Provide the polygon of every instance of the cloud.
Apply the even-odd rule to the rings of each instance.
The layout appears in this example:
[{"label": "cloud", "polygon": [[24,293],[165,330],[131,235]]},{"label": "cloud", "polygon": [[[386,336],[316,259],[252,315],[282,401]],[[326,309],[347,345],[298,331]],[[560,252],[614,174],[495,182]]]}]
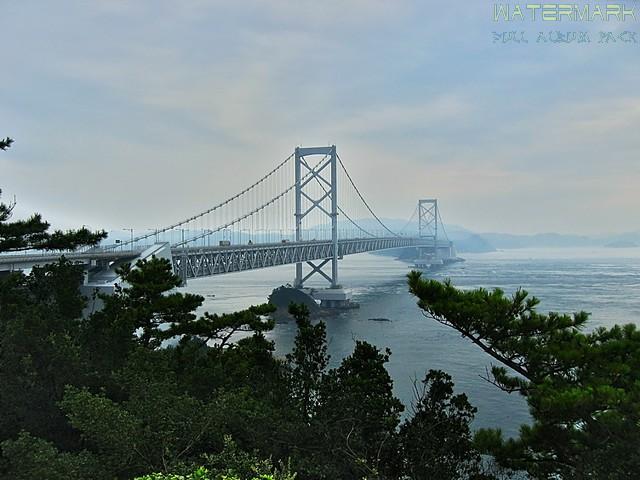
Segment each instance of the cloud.
[{"label": "cloud", "polygon": [[[130,2],[108,0],[51,5],[48,1],[11,4],[0,28],[0,38],[16,47],[6,53],[11,68],[0,76],[0,115],[17,141],[14,151],[0,158],[4,191],[16,193],[25,205],[36,205],[55,221],[119,228],[126,225],[156,226],[188,215],[239,190],[270,169],[297,145],[336,143],[355,180],[382,216],[395,217],[409,214],[420,196],[439,196],[448,221],[483,230],[535,231],[556,228],[563,231],[625,230],[640,206],[632,187],[639,180],[637,127],[640,114],[636,50],[631,46],[503,46],[492,44],[490,9],[478,4],[452,4],[445,8],[438,2],[364,0],[315,2],[257,1]],[[607,219],[595,226],[593,216]]]}]

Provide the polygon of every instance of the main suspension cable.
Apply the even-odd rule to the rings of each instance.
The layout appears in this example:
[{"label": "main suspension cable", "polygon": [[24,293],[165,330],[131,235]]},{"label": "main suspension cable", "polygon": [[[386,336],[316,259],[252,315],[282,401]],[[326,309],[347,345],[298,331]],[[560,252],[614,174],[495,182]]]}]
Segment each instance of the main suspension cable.
[{"label": "main suspension cable", "polygon": [[147,234],[141,235],[131,240],[103,247],[104,249],[115,248],[121,248],[126,245],[132,245],[139,241],[164,232],[172,230],[180,226],[202,217],[210,213],[215,211],[242,196],[256,187],[261,184],[278,171],[294,157],[293,153],[280,163],[271,171],[254,183],[240,192],[220,203],[208,209],[179,222],[173,224],[169,226],[159,229]]},{"label": "main suspension cable", "polygon": [[387,227],[379,218],[373,211],[360,192],[343,163],[339,155],[336,155],[342,168],[350,182],[353,187],[361,200],[364,204],[367,209],[380,225],[387,231],[394,236],[400,236],[394,232]]},{"label": "main suspension cable", "polygon": [[[363,228],[352,219],[351,218],[339,205],[337,209],[342,215],[357,228],[364,233],[372,237],[375,237],[375,235],[369,232]],[[316,176],[315,180],[325,193],[329,193],[328,192],[324,186]]]},{"label": "main suspension cable", "polygon": [[419,208],[417,204],[412,214],[408,221],[403,227],[403,228],[399,230],[399,232],[403,232],[412,222],[415,219],[416,213],[417,215]]},{"label": "main suspension cable", "polygon": [[439,221],[440,219],[440,224],[442,228],[445,237],[449,242],[450,240],[446,231],[446,229],[443,221],[441,216],[439,208],[438,207],[438,212],[437,210]]},{"label": "main suspension cable", "polygon": [[[171,245],[175,248],[182,247],[190,243],[206,237],[232,226],[245,219],[246,219],[263,210],[268,206],[273,204],[296,187],[296,182],[285,190],[268,201],[248,213],[236,218],[225,224],[213,230],[208,231],[177,243]],[[312,175],[317,167],[317,165],[301,178],[301,183]]]}]

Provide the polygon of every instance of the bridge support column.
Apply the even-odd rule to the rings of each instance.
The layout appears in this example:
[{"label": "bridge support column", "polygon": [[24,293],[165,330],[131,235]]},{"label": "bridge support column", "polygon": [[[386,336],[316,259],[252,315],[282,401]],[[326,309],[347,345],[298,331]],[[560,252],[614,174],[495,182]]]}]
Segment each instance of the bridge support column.
[{"label": "bridge support column", "polygon": [[332,269],[332,275],[331,288],[335,289],[339,288],[338,281],[338,233],[337,224],[338,220],[337,185],[337,157],[336,146],[334,145],[331,149],[331,207],[332,229],[332,242],[333,246]]},{"label": "bridge support column", "polygon": [[[295,152],[295,227],[296,243],[302,240],[302,201],[301,170],[301,162],[302,158],[300,155],[300,149],[296,147]],[[301,288],[304,281],[302,277],[303,271],[302,263],[298,262],[295,266],[295,271],[294,288]]]}]

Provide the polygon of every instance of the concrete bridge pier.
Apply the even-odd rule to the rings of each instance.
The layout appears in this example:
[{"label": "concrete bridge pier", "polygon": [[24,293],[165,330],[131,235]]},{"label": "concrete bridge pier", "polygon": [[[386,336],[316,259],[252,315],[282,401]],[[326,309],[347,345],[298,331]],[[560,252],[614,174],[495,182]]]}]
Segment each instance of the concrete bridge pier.
[{"label": "concrete bridge pier", "polygon": [[358,304],[352,301],[352,291],[339,286],[336,288],[329,288],[311,291],[312,298],[320,301],[320,306],[324,308],[343,310],[349,309],[358,308]]},{"label": "concrete bridge pier", "polygon": [[424,245],[416,247],[417,252],[417,256],[414,262],[416,269],[428,270],[455,262],[462,261],[457,256],[453,242],[447,241],[445,242],[441,241],[436,245]]}]

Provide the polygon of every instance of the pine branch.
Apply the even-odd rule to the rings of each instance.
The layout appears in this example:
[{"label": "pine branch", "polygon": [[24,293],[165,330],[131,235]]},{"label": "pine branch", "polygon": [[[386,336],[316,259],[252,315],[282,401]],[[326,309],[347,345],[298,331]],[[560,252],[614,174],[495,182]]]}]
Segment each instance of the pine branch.
[{"label": "pine branch", "polygon": [[12,138],[8,137],[4,138],[6,139],[0,139],[0,150],[2,150],[4,151],[11,146],[14,141]]}]

